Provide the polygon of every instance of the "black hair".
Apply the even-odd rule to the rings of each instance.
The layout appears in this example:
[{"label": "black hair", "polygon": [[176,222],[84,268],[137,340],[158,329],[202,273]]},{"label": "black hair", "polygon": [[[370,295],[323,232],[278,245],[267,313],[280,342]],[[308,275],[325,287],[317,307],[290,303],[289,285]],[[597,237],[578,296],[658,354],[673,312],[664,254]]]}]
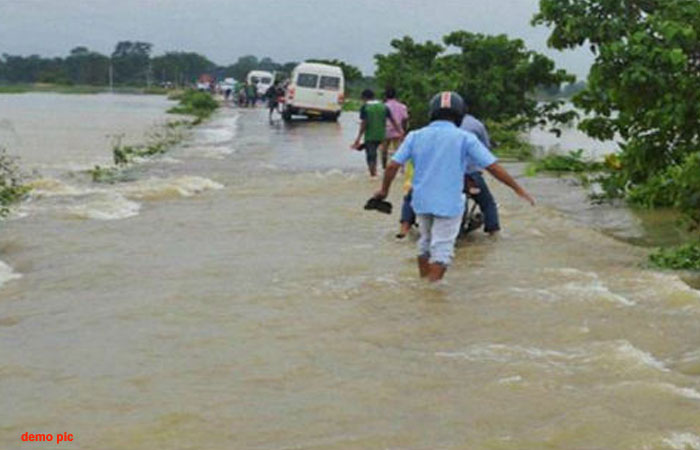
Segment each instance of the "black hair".
[{"label": "black hair", "polygon": [[396,89],[392,87],[387,87],[385,91],[385,98],[388,99],[395,99],[396,97]]},{"label": "black hair", "polygon": [[363,100],[371,100],[375,98],[375,96],[374,92],[370,89],[365,89],[364,91],[363,89],[361,96]]},{"label": "black hair", "polygon": [[463,117],[454,111],[449,109],[438,109],[435,113],[431,115],[430,120],[431,121],[443,120],[453,122],[458,128],[461,124]]}]

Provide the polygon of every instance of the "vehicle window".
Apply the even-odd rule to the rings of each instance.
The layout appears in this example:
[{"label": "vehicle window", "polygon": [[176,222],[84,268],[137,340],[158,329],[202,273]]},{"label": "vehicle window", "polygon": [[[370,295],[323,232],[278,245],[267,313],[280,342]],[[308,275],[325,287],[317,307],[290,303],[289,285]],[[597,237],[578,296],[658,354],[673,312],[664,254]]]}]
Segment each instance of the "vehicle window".
[{"label": "vehicle window", "polygon": [[320,80],[320,88],[323,89],[336,91],[339,90],[340,84],[340,78],[336,77],[326,76],[322,76]]},{"label": "vehicle window", "polygon": [[263,79],[262,77],[260,81],[264,84],[271,84],[272,79],[269,77],[264,77]]},{"label": "vehicle window", "polygon": [[312,88],[316,88],[318,81],[318,75],[305,73],[300,73],[297,78],[297,85],[300,87]]},{"label": "vehicle window", "polygon": [[255,76],[251,77],[252,84],[253,83],[257,83],[259,82],[259,78],[256,76]]}]

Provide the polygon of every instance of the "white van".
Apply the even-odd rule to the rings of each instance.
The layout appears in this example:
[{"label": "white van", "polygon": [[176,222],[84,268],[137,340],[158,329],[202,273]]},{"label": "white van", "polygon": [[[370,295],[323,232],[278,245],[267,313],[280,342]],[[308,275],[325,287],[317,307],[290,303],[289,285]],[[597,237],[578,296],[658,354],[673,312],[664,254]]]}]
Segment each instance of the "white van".
[{"label": "white van", "polygon": [[258,70],[253,70],[248,73],[246,79],[248,84],[252,83],[256,85],[257,89],[258,96],[263,96],[267,91],[274,83],[274,76],[271,72]]},{"label": "white van", "polygon": [[292,116],[296,114],[319,117],[333,120],[337,120],[341,112],[344,96],[344,77],[340,67],[317,63],[300,63],[292,72],[289,85],[286,90],[283,117],[286,121],[291,120]]}]

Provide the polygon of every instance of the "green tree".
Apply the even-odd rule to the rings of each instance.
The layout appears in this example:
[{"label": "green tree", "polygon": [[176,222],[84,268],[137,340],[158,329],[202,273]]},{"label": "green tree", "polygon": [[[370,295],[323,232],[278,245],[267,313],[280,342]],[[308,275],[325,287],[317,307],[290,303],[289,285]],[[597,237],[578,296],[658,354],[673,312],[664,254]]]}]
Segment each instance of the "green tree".
[{"label": "green tree", "polygon": [[87,47],[82,46],[72,49],[69,56],[64,60],[65,70],[71,82],[75,84],[104,85],[108,83],[109,58],[104,55],[90,51]]},{"label": "green tree", "polygon": [[248,73],[252,70],[258,69],[259,65],[259,61],[257,57],[253,55],[246,55],[238,58],[238,60],[233,64],[227,67],[224,73],[226,76],[230,76],[240,81],[244,80]]},{"label": "green tree", "polygon": [[561,70],[555,70],[553,61],[540,54],[526,49],[523,42],[518,39],[509,39],[506,35],[490,36],[462,31],[458,31],[445,36],[442,45],[430,41],[421,44],[408,37],[390,42],[394,51],[386,55],[376,55],[377,70],[376,77],[380,86],[393,86],[412,111],[412,125],[420,126],[428,122],[427,103],[434,94],[443,90],[454,90],[465,96],[473,112],[483,119],[503,121],[517,119],[518,126],[570,120],[573,113],[558,113],[561,101],[553,101],[539,104],[529,95],[540,85],[558,85],[566,81],[573,81],[574,77]]},{"label": "green tree", "polygon": [[647,182],[675,165],[689,164],[689,155],[699,151],[700,131],[700,1],[691,0],[540,0],[540,12],[533,18],[533,24],[542,24],[552,27],[548,44],[558,50],[588,45],[595,56],[586,88],[574,97],[574,103],[591,115],[580,123],[580,127],[591,136],[602,139],[610,139],[620,135],[622,168],[614,185],[625,191]]},{"label": "green tree", "polygon": [[183,85],[195,81],[199,75],[211,72],[216,66],[214,63],[204,56],[197,53],[189,52],[168,52],[163,55],[155,57],[151,60],[153,74],[156,80],[160,82],[171,82],[177,85]]},{"label": "green tree", "polygon": [[116,47],[111,56],[114,72],[114,79],[116,83],[127,84],[142,85],[146,83],[150,76],[150,55],[152,48],[152,44],[138,41],[122,41],[117,43]]}]

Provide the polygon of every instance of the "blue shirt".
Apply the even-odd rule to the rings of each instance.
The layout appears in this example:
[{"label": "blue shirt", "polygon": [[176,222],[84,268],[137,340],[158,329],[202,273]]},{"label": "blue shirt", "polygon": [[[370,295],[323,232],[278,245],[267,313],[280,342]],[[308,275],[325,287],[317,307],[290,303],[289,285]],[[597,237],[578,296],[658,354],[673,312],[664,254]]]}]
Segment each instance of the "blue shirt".
[{"label": "blue shirt", "polygon": [[471,133],[462,130],[449,121],[434,121],[430,125],[408,134],[392,160],[403,165],[409,160],[413,161],[414,166],[412,206],[416,214],[431,214],[444,217],[454,217],[462,215],[464,211],[464,202],[462,196],[464,181],[464,175],[468,166],[472,165],[481,168],[489,166],[497,161],[494,155]]}]

